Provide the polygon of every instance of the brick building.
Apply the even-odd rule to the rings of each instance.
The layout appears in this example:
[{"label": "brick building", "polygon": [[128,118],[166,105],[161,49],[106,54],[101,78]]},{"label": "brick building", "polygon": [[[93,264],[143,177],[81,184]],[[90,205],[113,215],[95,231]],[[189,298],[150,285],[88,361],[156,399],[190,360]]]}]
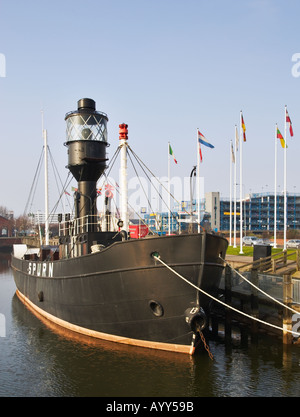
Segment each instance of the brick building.
[{"label": "brick building", "polygon": [[12,237],[13,233],[13,222],[12,220],[7,218],[0,215],[0,237]]}]

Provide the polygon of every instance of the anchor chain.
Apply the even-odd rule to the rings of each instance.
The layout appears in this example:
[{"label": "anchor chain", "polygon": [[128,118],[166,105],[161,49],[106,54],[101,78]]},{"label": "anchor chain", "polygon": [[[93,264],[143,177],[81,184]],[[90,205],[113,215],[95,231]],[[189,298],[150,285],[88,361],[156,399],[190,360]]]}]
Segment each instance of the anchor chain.
[{"label": "anchor chain", "polygon": [[199,334],[205,349],[207,352],[211,360],[215,359],[214,358],[213,355],[210,350],[208,344],[207,344],[204,336],[201,330],[198,328],[197,330]]}]

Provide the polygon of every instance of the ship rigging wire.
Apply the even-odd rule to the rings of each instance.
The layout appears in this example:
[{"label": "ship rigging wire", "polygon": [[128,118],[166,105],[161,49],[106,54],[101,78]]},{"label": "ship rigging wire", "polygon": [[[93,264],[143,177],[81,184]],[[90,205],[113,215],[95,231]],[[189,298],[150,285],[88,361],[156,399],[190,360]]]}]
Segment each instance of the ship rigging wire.
[{"label": "ship rigging wire", "polygon": [[[26,215],[27,213],[32,211],[32,207],[35,195],[37,188],[42,165],[43,158],[45,150],[44,146],[43,146],[36,170],[28,197],[23,214]],[[49,216],[55,212],[63,194],[64,194],[64,191],[61,194],[58,182],[58,179],[62,188],[65,191],[65,187],[63,184],[49,146],[47,146],[48,152],[50,159],[56,184],[57,190],[58,190],[59,198],[54,207],[49,214]],[[66,183],[70,174],[69,172],[66,181]]]},{"label": "ship rigging wire", "polygon": [[[142,170],[150,182],[151,182],[151,179],[145,170],[142,166],[140,158],[137,155],[131,148],[129,145],[128,147],[132,154],[135,158]],[[171,209],[165,201],[162,196],[158,189],[153,185],[153,186],[161,199],[164,203],[170,212],[173,218],[175,218],[175,216]],[[159,181],[157,177],[153,174],[149,168],[148,169],[144,163],[143,164],[148,170],[151,174],[164,189],[169,193],[169,191],[164,187],[163,183]],[[148,197],[146,196],[152,212],[153,212],[153,210],[149,201]],[[128,153],[130,159],[135,170],[135,168],[131,158],[130,153]],[[175,199],[173,195],[170,192],[170,196],[174,198]],[[142,186],[141,181],[140,183],[142,188],[144,189]],[[138,179],[139,177],[137,173]]]},{"label": "ship rigging wire", "polygon": [[[149,172],[154,178],[156,178],[159,183],[165,191],[167,191],[174,200],[175,201],[180,205],[180,203],[170,191],[165,187],[163,183],[158,180],[158,179],[154,174],[144,163],[132,149],[128,144],[128,147],[138,162],[139,162],[140,166],[143,165]],[[185,214],[191,215],[193,213],[189,212],[183,208],[182,209],[183,212],[184,210]],[[199,222],[195,220],[195,224],[200,225],[201,228],[203,229],[203,228]],[[147,178],[149,178],[148,176],[147,174]],[[191,210],[192,212],[192,208],[191,206]]]},{"label": "ship rigging wire", "polygon": [[30,209],[32,206],[32,202],[35,195],[35,193],[37,185],[37,178],[39,178],[39,176],[41,169],[42,165],[41,163],[44,152],[44,148],[43,147],[37,166],[32,184],[30,190],[27,202],[26,203],[25,208],[23,213],[25,216],[28,211],[28,207],[31,200],[31,202]]},{"label": "ship rigging wire", "polygon": [[[147,166],[141,159],[133,150],[128,144],[126,144],[128,151],[129,149],[128,155],[132,165],[148,203],[151,211],[154,212],[150,201],[145,191],[133,161],[131,155],[133,156],[148,180],[150,182],[160,198],[166,206],[171,213],[171,217],[175,218],[175,214],[171,210],[171,209],[163,198],[161,194],[157,188],[151,180],[150,175],[155,179],[158,183],[174,200],[180,207],[180,203],[175,197],[165,186],[159,179]],[[109,182],[107,178],[112,169],[117,157],[116,152],[112,159],[109,172],[106,174],[105,179],[108,184]],[[146,225],[145,221],[135,209],[131,206],[129,202],[127,203],[130,207],[143,223]],[[182,207],[182,211],[186,214],[191,215],[191,212],[189,212]],[[119,153],[121,146],[117,147],[117,152]],[[198,220],[194,223],[198,225]],[[115,190],[120,193],[118,189]],[[199,226],[203,229],[201,225]]]},{"label": "ship rigging wire", "polygon": [[[153,177],[157,181],[160,186],[180,205],[180,202],[175,197],[165,186],[153,172],[146,165],[127,143],[126,145],[129,152],[127,152],[131,163],[140,185],[149,205],[150,210],[153,212],[153,208],[142,183],[133,160],[132,155],[142,171],[155,190],[159,197],[166,206],[170,212],[172,217],[175,218],[175,214],[171,210],[167,203],[164,199],[158,188],[153,184]],[[49,219],[52,214],[56,212],[58,206],[63,196],[67,193],[66,190],[73,178],[69,171],[64,185],[60,177],[51,152],[49,146],[47,146],[55,178],[57,188],[59,193],[59,197],[49,214]],[[42,150],[28,198],[24,211],[24,215],[31,211],[32,206],[38,183],[38,181],[42,166],[42,161],[45,149],[43,145]],[[120,152],[121,146],[118,146],[111,159],[109,166],[107,167],[108,171],[103,176],[105,182],[109,185],[108,177],[117,159]],[[128,205],[132,211],[136,214],[142,223],[146,225],[145,221],[128,201]],[[56,175],[57,175],[62,189],[60,193],[58,182]],[[182,208],[182,211],[186,214],[191,215],[191,213]],[[120,195],[120,192],[116,186],[116,190]],[[114,203],[117,208],[116,202],[113,196]],[[155,231],[149,231],[154,234],[158,232]],[[199,224],[196,220],[194,224]],[[151,182],[150,174],[152,178]],[[74,203],[73,205],[73,211],[74,209]],[[30,209],[28,210],[29,205]]]},{"label": "ship rigging wire", "polygon": [[[135,173],[139,181],[139,183],[141,187],[149,205],[150,210],[153,212],[153,209],[150,201],[146,193],[134,163],[132,159],[131,155],[128,151],[127,154],[131,163]],[[119,146],[112,159],[109,172],[106,175],[104,172],[105,181],[103,181],[109,184],[108,177],[111,170],[116,160],[121,148],[121,146]],[[137,156],[132,150],[129,146],[130,145],[126,144],[127,148],[129,149],[149,181],[151,184],[151,179],[139,161],[140,160]],[[138,216],[142,223],[146,225],[145,221],[129,202],[128,201],[128,205],[133,212]],[[168,208],[170,211],[170,209],[164,200],[161,194],[157,188],[152,184],[155,190],[161,199]],[[164,187],[163,185],[154,174],[152,174],[150,170],[146,167],[148,170],[154,177],[159,183],[161,185]],[[117,187],[116,190],[119,195],[121,193],[120,192]],[[113,200],[116,206],[118,206],[117,205],[115,200],[113,196]],[[173,213],[172,212],[172,216],[175,217]],[[151,233],[156,233],[153,231],[151,231]]]}]

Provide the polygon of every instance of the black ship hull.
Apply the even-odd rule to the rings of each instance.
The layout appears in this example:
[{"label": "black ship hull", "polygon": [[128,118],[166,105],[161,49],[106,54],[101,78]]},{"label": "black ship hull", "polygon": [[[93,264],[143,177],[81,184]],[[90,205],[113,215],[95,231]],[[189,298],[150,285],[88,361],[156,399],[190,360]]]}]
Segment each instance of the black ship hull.
[{"label": "black ship hull", "polygon": [[26,260],[12,256],[12,268],[19,298],[26,304],[48,319],[68,329],[90,336],[112,341],[146,347],[180,352],[193,353],[196,345],[196,337],[190,325],[192,316],[199,314],[200,307],[208,314],[211,299],[190,285],[153,258],[152,253],[158,253],[164,262],[194,285],[212,295],[216,295],[224,266],[220,256],[224,259],[227,247],[227,240],[220,236],[207,233],[134,239],[117,242],[98,252],[73,258],[50,261]]}]

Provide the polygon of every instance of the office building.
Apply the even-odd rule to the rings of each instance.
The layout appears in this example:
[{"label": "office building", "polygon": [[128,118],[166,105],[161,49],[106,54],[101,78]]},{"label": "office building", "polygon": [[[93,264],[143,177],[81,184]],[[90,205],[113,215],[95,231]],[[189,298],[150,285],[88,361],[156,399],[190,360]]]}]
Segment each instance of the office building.
[{"label": "office building", "polygon": [[[275,208],[275,195],[271,193],[255,193],[249,195],[244,199],[242,204],[243,212],[243,228],[246,232],[247,230],[256,231],[274,231],[275,215],[276,217],[276,230],[284,230],[284,198],[283,194],[276,195],[276,211]],[[296,229],[300,228],[300,194],[295,194],[287,193],[287,230]],[[220,230],[229,230],[230,226],[230,199],[220,199]],[[240,201],[238,200],[236,204],[236,230],[240,230]],[[232,201],[231,209],[232,214],[231,218],[232,224],[232,231],[234,226],[234,202]]]}]

